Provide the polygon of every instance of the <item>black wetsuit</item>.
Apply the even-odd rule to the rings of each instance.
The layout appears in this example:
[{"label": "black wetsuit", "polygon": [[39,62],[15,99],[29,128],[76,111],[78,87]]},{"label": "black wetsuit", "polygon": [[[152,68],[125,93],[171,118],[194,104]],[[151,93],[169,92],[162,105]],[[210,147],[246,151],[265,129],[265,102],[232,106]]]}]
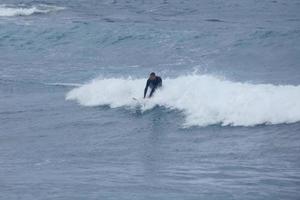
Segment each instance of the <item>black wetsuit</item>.
[{"label": "black wetsuit", "polygon": [[161,77],[157,76],[156,77],[154,80],[148,79],[146,85],[145,89],[144,90],[144,97],[145,99],[147,92],[149,86],[151,89],[151,91],[149,97],[153,97],[152,96],[156,89],[162,86],[162,81]]}]

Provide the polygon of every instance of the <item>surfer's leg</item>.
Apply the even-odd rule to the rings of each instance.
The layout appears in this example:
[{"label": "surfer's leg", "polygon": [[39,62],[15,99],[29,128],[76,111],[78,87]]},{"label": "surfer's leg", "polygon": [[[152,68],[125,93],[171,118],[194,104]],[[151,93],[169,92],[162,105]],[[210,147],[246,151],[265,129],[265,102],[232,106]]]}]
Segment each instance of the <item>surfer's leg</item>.
[{"label": "surfer's leg", "polygon": [[156,87],[153,87],[150,93],[149,97],[152,97],[156,89]]}]

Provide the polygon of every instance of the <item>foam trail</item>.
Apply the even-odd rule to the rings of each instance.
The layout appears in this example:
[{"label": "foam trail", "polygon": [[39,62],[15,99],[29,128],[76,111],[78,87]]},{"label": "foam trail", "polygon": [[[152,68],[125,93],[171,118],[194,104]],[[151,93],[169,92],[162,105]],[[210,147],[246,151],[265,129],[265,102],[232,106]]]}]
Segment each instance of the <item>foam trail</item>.
[{"label": "foam trail", "polygon": [[0,17],[4,17],[23,16],[28,16],[34,14],[48,13],[49,12],[56,11],[64,9],[65,8],[53,6],[47,5],[42,5],[42,4],[34,6],[28,7],[27,7],[20,5],[19,6],[9,5],[2,4],[1,6],[0,4]]},{"label": "foam trail", "polygon": [[[164,87],[151,99],[145,102],[146,105],[144,109],[152,109],[155,105],[163,106],[170,109],[176,109],[182,111],[185,116],[185,121],[184,126],[204,126],[216,124],[238,126],[252,126],[260,124],[268,124],[291,123],[300,121],[300,86],[263,84],[253,84],[227,81],[219,79],[215,77],[207,75],[190,75],[188,76],[181,76],[173,79],[169,78],[165,79],[163,83]],[[111,107],[134,107],[136,102],[132,100],[132,97],[139,97],[142,95],[145,83],[145,79],[133,79],[111,78],[109,79],[98,79],[70,91],[66,96],[66,100],[75,100],[84,106],[91,106],[108,105]]]}]

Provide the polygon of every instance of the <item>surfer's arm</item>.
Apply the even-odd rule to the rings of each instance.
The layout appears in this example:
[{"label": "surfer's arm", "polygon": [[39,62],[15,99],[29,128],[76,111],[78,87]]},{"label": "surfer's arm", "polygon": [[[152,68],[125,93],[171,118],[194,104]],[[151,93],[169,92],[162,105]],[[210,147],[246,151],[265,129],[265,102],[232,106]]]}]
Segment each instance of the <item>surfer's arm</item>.
[{"label": "surfer's arm", "polygon": [[162,80],[159,76],[159,80],[158,87],[162,87]]},{"label": "surfer's arm", "polygon": [[146,86],[144,90],[144,98],[145,98],[147,93],[148,87],[150,83],[148,79],[146,85]]}]

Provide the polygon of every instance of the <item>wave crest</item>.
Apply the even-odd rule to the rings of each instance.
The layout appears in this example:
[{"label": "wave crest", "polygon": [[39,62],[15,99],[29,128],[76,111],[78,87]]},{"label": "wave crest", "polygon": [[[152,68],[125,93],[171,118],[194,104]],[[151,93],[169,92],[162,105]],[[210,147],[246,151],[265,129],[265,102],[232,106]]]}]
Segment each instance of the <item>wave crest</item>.
[{"label": "wave crest", "polygon": [[[238,126],[252,126],[260,124],[268,124],[291,123],[300,121],[300,86],[263,84],[255,84],[235,82],[224,80],[208,75],[191,75],[189,76],[181,76],[173,79],[169,78],[163,80],[164,84],[163,88],[152,98],[143,102],[146,105],[142,108],[147,111],[157,105],[172,109],[176,109],[182,111],[185,116],[185,121],[184,126],[204,126],[216,124]],[[108,79],[96,79],[80,87],[74,89],[67,93],[66,100],[75,100],[84,106],[91,106],[108,105],[111,107],[126,107],[133,108],[136,104],[131,97],[141,97],[144,89],[145,79],[136,79],[110,78]]]},{"label": "wave crest", "polygon": [[47,13],[64,9],[63,7],[59,7],[50,5],[37,5],[28,7],[23,5],[17,5],[19,6],[11,5],[7,5],[3,4],[5,5],[0,5],[0,17],[4,17],[23,16],[28,16],[34,14],[40,14]]}]

